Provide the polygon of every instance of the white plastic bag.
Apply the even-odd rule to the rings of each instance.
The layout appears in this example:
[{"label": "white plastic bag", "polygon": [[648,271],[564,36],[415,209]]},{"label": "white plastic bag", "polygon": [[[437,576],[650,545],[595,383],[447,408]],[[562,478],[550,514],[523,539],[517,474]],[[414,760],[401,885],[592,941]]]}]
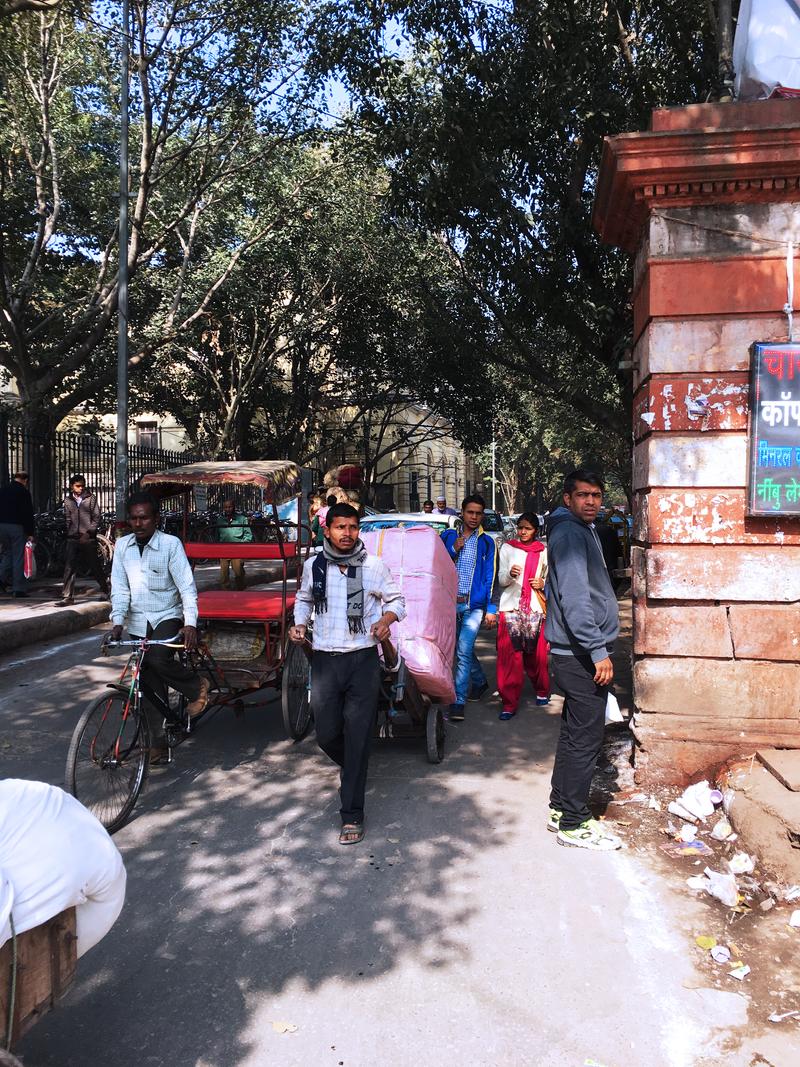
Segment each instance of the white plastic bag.
[{"label": "white plastic bag", "polygon": [[734,874],[722,874],[705,867],[705,874],[709,880],[709,885],[705,888],[709,894],[719,900],[727,907],[735,907],[738,902],[738,888]]},{"label": "white plastic bag", "polygon": [[624,722],[624,717],[619,706],[617,699],[613,692],[609,691],[607,699],[605,714],[605,724],[618,723]]},{"label": "white plastic bag", "polygon": [[709,816],[713,814],[715,810],[708,782],[704,780],[688,787],[678,799],[670,803],[668,807],[669,812],[689,821],[705,820]]},{"label": "white plastic bag", "polygon": [[738,99],[743,101],[767,98],[778,85],[788,88],[800,89],[800,16],[797,5],[789,0],[742,0],[740,8],[733,48],[733,63],[735,71],[735,90]]}]

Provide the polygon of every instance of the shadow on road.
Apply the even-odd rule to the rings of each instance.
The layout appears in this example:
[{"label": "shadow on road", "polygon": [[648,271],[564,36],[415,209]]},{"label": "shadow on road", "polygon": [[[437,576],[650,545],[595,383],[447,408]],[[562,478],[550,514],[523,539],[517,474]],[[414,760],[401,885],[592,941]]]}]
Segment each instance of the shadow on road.
[{"label": "shadow on road", "polygon": [[[80,963],[78,981],[56,1012],[44,1018],[20,1045],[26,1067],[85,1067],[90,1064],[230,1067],[248,1062],[275,1020],[302,1026],[308,1017],[304,993],[322,989],[349,1028],[357,1024],[359,986],[382,979],[402,961],[433,970],[470,956],[466,930],[477,906],[471,893],[475,853],[500,850],[515,833],[519,815],[505,799],[505,784],[549,774],[558,729],[560,704],[536,712],[529,690],[519,716],[510,723],[497,722],[498,703],[469,704],[466,723],[450,727],[446,761],[438,767],[428,765],[421,741],[378,744],[372,758],[367,802],[368,836],[362,845],[348,849],[337,845],[337,775],[310,737],[297,746],[284,740],[278,703],[248,709],[243,721],[224,711],[179,749],[175,766],[153,772],[133,819],[116,837],[128,870],[128,900],[122,916],[108,937]],[[59,749],[75,717],[60,695],[75,684],[56,673],[34,704],[21,697],[13,713],[26,737],[46,729]],[[26,749],[7,773],[36,777],[35,753]],[[491,666],[490,638],[483,637],[483,661]],[[92,663],[89,676],[98,679],[108,668]],[[403,1004],[396,1004],[387,1018],[402,1018]]]}]

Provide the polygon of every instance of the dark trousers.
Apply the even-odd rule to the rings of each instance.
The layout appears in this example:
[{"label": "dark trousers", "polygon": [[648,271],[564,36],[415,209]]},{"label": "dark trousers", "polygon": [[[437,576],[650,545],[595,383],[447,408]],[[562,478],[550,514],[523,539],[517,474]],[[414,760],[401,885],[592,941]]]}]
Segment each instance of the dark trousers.
[{"label": "dark trousers", "polygon": [[27,539],[23,525],[14,523],[0,523],[0,577],[0,581],[7,585],[11,585],[14,592],[24,592],[27,584],[24,574],[24,548]]},{"label": "dark trousers", "polygon": [[[168,702],[168,687],[182,694],[191,702],[200,695],[201,678],[191,670],[183,666],[175,657],[176,650],[165,646],[150,647],[144,657],[141,669],[141,682],[152,691],[166,706]],[[131,637],[146,636],[155,640],[163,640],[175,636],[183,625],[183,619],[178,618],[161,621],[154,629],[148,622],[146,635],[131,635]],[[153,740],[159,742],[163,737],[163,709],[155,707],[146,698],[143,702]]]},{"label": "dark trousers", "polygon": [[312,702],[317,740],[320,747],[341,769],[340,812],[343,823],[362,823],[364,816],[364,801],[370,748],[376,718],[380,681],[380,667],[377,646],[341,654],[314,651],[312,659]]},{"label": "dark trousers", "polygon": [[590,657],[551,655],[551,666],[555,681],[565,696],[551,785],[550,806],[563,812],[560,824],[562,830],[574,829],[591,816],[588,801],[592,778],[603,742],[605,725],[605,712],[609,688],[596,685],[594,681],[595,667]]},{"label": "dark trousers", "polygon": [[92,540],[82,542],[75,538],[69,538],[66,543],[66,547],[63,594],[64,598],[72,598],[77,573],[79,569],[88,569],[104,594],[108,594],[109,590],[108,584],[103,568],[96,541]]}]

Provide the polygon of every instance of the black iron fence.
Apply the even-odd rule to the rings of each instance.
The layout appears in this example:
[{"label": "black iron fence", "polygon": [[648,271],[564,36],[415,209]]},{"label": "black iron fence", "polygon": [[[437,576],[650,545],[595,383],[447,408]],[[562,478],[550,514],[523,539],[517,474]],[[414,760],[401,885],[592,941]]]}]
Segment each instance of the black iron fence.
[{"label": "black iron fence", "polygon": [[[71,476],[79,474],[86,478],[87,485],[97,496],[103,511],[113,512],[115,507],[115,441],[97,436],[57,432],[45,435],[32,434],[17,426],[5,426],[5,433],[0,423],[0,478],[5,480],[21,469],[30,473],[30,486],[36,512],[52,512],[61,505]],[[190,453],[148,448],[134,445],[129,447],[129,483],[132,487],[142,475],[197,461],[200,457]]]}]

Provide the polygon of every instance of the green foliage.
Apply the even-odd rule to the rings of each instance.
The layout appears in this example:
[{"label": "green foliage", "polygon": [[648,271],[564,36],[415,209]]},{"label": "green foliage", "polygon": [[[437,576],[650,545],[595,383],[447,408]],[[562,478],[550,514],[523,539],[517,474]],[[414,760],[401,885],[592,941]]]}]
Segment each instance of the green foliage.
[{"label": "green foliage", "polygon": [[173,412],[188,429],[197,446],[215,455],[287,455],[304,463],[330,456],[335,463],[367,412],[424,403],[465,427],[465,436],[478,441],[486,429],[469,423],[472,412],[489,406],[488,382],[463,380],[462,353],[480,338],[484,321],[456,306],[463,294],[453,286],[437,243],[423,242],[383,214],[387,174],[356,142],[340,137],[325,147],[299,150],[254,176],[253,194],[259,215],[272,217],[287,185],[299,191],[291,199],[293,207],[272,234],[237,265],[226,286],[176,343],[164,348],[153,372],[137,379],[141,407]]},{"label": "green foliage", "polygon": [[[308,109],[312,90],[296,58],[303,33],[303,8],[289,0],[254,6],[239,0],[131,0],[130,235],[127,260],[132,284],[129,330],[133,365],[140,365],[191,322],[249,248],[265,238],[276,220],[258,218],[248,183],[251,170],[311,133]],[[2,205],[0,364],[17,381],[27,422],[52,427],[77,404],[96,402],[114,375],[114,329],[118,295],[117,264],[119,33],[117,4],[98,3],[85,16],[64,4],[52,14],[24,13],[3,21],[2,34],[14,44],[0,59],[0,164]]]},{"label": "green foliage", "polygon": [[627,437],[629,422],[628,384],[618,365],[630,339],[630,266],[623,254],[601,247],[591,227],[591,207],[603,136],[646,127],[652,107],[705,100],[716,79],[715,33],[707,7],[688,0],[609,4],[600,0],[559,0],[488,4],[480,0],[413,0],[409,2],[353,0],[349,4],[321,3],[318,9],[318,62],[344,79],[357,99],[359,119],[391,164],[393,210],[421,232],[437,235],[450,252],[454,274],[480,304],[494,333],[488,355],[516,390],[534,389],[554,417],[570,416],[595,428],[596,436]]}]

